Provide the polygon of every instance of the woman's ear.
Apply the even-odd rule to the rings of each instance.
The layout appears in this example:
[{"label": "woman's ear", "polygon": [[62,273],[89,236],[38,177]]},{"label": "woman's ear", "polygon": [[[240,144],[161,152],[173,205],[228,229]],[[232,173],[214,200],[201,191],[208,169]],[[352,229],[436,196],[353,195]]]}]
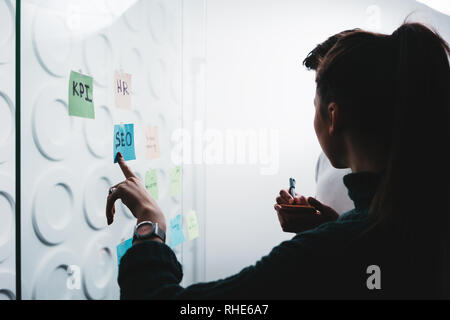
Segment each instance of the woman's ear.
[{"label": "woman's ear", "polygon": [[335,135],[340,131],[342,124],[342,117],[340,108],[338,104],[334,102],[330,102],[327,109],[329,120],[329,134],[331,135]]}]

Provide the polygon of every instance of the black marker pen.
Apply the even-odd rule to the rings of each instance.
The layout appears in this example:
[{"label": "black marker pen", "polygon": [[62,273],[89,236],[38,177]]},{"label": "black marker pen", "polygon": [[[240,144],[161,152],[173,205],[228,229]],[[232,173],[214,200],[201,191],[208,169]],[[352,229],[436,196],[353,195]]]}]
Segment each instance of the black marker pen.
[{"label": "black marker pen", "polygon": [[290,186],[289,191],[289,192],[294,199],[295,197],[295,188],[296,182],[294,178],[290,178],[289,181]]}]

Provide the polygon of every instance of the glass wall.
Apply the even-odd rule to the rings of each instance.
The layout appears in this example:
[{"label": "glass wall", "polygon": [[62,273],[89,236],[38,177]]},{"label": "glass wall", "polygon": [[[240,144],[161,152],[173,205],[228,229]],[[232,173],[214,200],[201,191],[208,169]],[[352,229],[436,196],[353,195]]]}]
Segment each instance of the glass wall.
[{"label": "glass wall", "polygon": [[[124,179],[118,165],[113,162],[113,150],[117,141],[114,132],[115,125],[134,124],[135,159],[127,163],[143,181],[152,174],[157,183],[157,201],[165,215],[168,227],[168,243],[171,243],[170,221],[180,214],[184,217],[193,208],[186,205],[183,199],[192,197],[195,192],[194,179],[183,180],[187,175],[182,165],[173,161],[172,152],[177,142],[171,139],[173,132],[183,127],[183,100],[183,60],[190,58],[183,56],[183,2],[179,0],[103,1],[40,1],[22,0],[22,49],[21,158],[22,191],[21,232],[22,298],[28,299],[119,299],[117,280],[118,265],[116,247],[119,243],[131,237],[136,222],[130,211],[119,201],[116,205],[114,224],[107,226],[105,214],[106,198],[110,187]],[[181,264],[192,264],[186,269],[195,271],[198,239],[190,241],[187,237],[184,242],[173,247]],[[93,107],[93,114],[76,114],[80,96]],[[180,168],[178,191],[173,172]],[[194,280],[188,270],[184,285]]]}]

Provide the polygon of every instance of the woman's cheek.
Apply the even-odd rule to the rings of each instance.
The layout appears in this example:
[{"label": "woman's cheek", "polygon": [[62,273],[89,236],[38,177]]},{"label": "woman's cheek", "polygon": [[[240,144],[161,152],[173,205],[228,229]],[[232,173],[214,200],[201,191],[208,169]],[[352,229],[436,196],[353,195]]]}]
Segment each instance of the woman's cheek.
[{"label": "woman's cheek", "polygon": [[320,127],[319,122],[320,120],[318,116],[317,111],[315,112],[314,121],[314,127],[317,139],[319,140],[319,144],[320,142]]}]

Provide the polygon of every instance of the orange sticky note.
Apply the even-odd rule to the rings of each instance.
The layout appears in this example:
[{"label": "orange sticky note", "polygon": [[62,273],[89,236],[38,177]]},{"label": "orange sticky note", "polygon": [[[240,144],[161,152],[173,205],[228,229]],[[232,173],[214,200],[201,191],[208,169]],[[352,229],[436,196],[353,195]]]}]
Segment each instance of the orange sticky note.
[{"label": "orange sticky note", "polygon": [[160,148],[158,136],[158,127],[147,127],[146,130],[146,143],[147,155],[145,159],[150,160],[161,157],[160,156]]}]

